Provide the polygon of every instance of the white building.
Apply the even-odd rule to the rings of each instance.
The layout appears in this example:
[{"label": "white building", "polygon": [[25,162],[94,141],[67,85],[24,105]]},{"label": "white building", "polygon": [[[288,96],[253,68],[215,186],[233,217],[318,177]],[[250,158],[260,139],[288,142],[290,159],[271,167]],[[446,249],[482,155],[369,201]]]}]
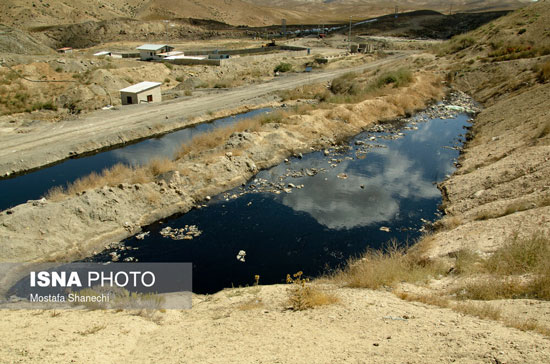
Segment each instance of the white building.
[{"label": "white building", "polygon": [[140,53],[140,58],[142,61],[155,60],[161,60],[163,57],[159,54],[164,54],[173,51],[174,47],[167,45],[149,44],[145,44],[137,48]]},{"label": "white building", "polygon": [[161,91],[160,87],[162,83],[145,81],[140,83],[139,83],[120,90],[121,96],[122,105],[146,103],[158,102],[162,101]]}]

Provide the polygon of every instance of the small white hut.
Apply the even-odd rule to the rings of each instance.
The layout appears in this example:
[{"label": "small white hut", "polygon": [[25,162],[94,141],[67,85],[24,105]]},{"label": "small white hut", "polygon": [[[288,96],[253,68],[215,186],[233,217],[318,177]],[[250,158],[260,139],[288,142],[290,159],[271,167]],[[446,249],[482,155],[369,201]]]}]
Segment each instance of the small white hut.
[{"label": "small white hut", "polygon": [[122,105],[159,102],[162,101],[161,91],[160,87],[162,83],[145,81],[140,83],[139,83],[120,90],[121,96]]}]

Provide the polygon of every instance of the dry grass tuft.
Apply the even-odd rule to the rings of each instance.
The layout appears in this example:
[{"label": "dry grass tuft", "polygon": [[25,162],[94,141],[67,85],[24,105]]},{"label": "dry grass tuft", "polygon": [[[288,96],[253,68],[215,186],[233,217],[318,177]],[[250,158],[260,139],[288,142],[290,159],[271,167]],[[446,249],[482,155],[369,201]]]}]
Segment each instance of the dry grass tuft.
[{"label": "dry grass tuft", "polygon": [[300,271],[293,275],[294,278],[287,274],[287,282],[293,286],[289,290],[288,303],[290,308],[295,311],[300,311],[316,307],[338,303],[339,299],[336,295],[309,284],[309,279],[302,277],[304,273]]},{"label": "dry grass tuft", "polygon": [[149,171],[150,172],[152,176],[158,176],[164,173],[171,171],[176,170],[176,164],[172,160],[165,158],[163,159],[154,159],[149,162],[147,166]]},{"label": "dry grass tuft", "polygon": [[540,231],[530,236],[524,238],[512,237],[507,243],[492,254],[488,259],[476,261],[470,265],[462,263],[461,274],[480,272],[487,273],[487,276],[468,282],[454,290],[454,294],[461,299],[489,300],[505,298],[533,298],[550,300],[550,239]]},{"label": "dry grass tuft", "polygon": [[253,118],[242,120],[235,124],[230,126],[218,128],[207,133],[205,133],[195,136],[190,142],[183,144],[174,156],[176,160],[186,157],[192,153],[197,154],[204,152],[208,150],[213,150],[223,145],[234,132],[250,131],[249,132],[257,131],[264,125],[272,123],[280,124],[283,123],[288,122],[288,117],[293,113],[286,111],[278,110],[265,114],[259,115]]},{"label": "dry grass tuft", "polygon": [[455,295],[458,299],[487,300],[493,300],[507,298],[526,298],[525,294],[527,286],[526,280],[516,277],[503,277],[485,276],[466,283],[450,292]]},{"label": "dry grass tuft", "polygon": [[546,120],[537,132],[535,139],[543,138],[544,137],[550,134],[550,120]]},{"label": "dry grass tuft", "polygon": [[520,238],[516,235],[511,238],[507,243],[496,251],[485,263],[485,267],[492,273],[500,275],[507,275],[532,273],[538,270],[550,260],[550,241],[548,237],[541,232],[538,232],[527,238]]},{"label": "dry grass tuft", "polygon": [[550,78],[550,61],[546,61],[546,62],[542,64],[537,67],[538,69],[537,80],[538,78],[539,82],[543,83],[549,80]]},{"label": "dry grass tuft", "polygon": [[403,300],[415,302],[419,302],[430,305],[444,308],[449,307],[450,303],[449,299],[445,297],[440,295],[430,294],[422,295],[399,291],[395,293],[399,298]]},{"label": "dry grass tuft", "polygon": [[540,324],[536,321],[532,319],[526,320],[514,317],[504,317],[500,309],[487,303],[479,302],[473,303],[455,302],[449,299],[444,296],[432,294],[414,294],[406,292],[396,292],[396,295],[403,300],[422,303],[443,308],[448,308],[452,310],[466,315],[473,316],[483,319],[498,321],[509,327],[515,328],[524,331],[532,331],[546,336],[550,336],[550,328]]},{"label": "dry grass tuft", "polygon": [[490,304],[484,303],[457,303],[452,306],[453,310],[467,315],[474,316],[478,317],[482,319],[488,319],[496,321],[500,319],[502,314],[500,309],[496,308]]},{"label": "dry grass tuft", "polygon": [[361,258],[348,262],[348,266],[334,275],[334,279],[345,284],[350,287],[376,289],[382,287],[391,287],[400,282],[413,282],[426,281],[445,272],[444,267],[438,262],[423,258],[420,253],[415,253],[407,254],[407,250],[398,246],[395,241],[391,241],[383,250],[368,250]]}]

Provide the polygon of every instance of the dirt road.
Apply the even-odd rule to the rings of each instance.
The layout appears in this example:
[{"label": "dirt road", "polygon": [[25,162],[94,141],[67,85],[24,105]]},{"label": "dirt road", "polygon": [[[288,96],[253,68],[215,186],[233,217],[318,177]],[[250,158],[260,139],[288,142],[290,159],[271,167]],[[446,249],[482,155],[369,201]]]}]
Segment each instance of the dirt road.
[{"label": "dirt road", "polygon": [[351,71],[361,71],[387,65],[405,57],[410,53],[398,53],[383,59],[355,67],[335,70],[287,75],[262,84],[245,86],[222,92],[184,100],[173,100],[161,103],[129,106],[116,110],[98,111],[84,117],[63,121],[54,125],[40,125],[30,133],[0,135],[0,176],[6,176],[52,164],[70,157],[133,141],[138,139],[156,135],[204,121],[204,118],[197,120],[192,118],[204,116],[223,110],[243,111],[244,107],[254,108],[273,100],[269,95],[275,91],[292,89],[302,85],[327,81]]}]

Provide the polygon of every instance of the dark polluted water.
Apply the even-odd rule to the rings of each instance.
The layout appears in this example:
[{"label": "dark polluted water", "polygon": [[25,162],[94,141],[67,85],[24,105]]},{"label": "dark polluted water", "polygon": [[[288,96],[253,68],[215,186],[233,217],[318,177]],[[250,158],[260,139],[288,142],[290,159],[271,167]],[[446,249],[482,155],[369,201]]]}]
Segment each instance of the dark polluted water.
[{"label": "dark polluted water", "polygon": [[65,160],[55,165],[11,178],[0,180],[0,211],[28,201],[38,199],[45,195],[47,191],[56,186],[65,186],[70,183],[93,172],[100,173],[104,168],[109,168],[118,163],[129,165],[142,165],[155,158],[172,158],[181,144],[189,141],[196,135],[210,131],[221,126],[229,126],[240,120],[252,117],[272,110],[264,108],[220,119],[186,128],[154,138],[150,138],[139,142],[89,156]]},{"label": "dark polluted water", "polygon": [[[119,247],[105,251],[89,259],[93,261],[128,261],[153,262],[193,262],[193,291],[197,293],[212,293],[227,287],[252,285],[255,275],[260,275],[260,284],[283,283],[287,274],[301,271],[313,277],[345,264],[350,257],[358,256],[368,248],[378,248],[391,239],[412,243],[420,235],[424,222],[437,219],[441,195],[435,184],[454,171],[454,164],[471,116],[467,114],[456,114],[450,119],[431,118],[422,113],[401,123],[379,127],[377,132],[373,131],[361,133],[344,145],[305,155],[261,172],[245,185],[213,198],[203,206],[180,216],[169,218],[144,228],[145,235],[140,239],[133,237],[122,242]],[[191,240],[173,240],[174,234],[166,234],[167,228],[188,230],[198,229]],[[241,250],[247,254],[243,259],[236,258]]]}]

